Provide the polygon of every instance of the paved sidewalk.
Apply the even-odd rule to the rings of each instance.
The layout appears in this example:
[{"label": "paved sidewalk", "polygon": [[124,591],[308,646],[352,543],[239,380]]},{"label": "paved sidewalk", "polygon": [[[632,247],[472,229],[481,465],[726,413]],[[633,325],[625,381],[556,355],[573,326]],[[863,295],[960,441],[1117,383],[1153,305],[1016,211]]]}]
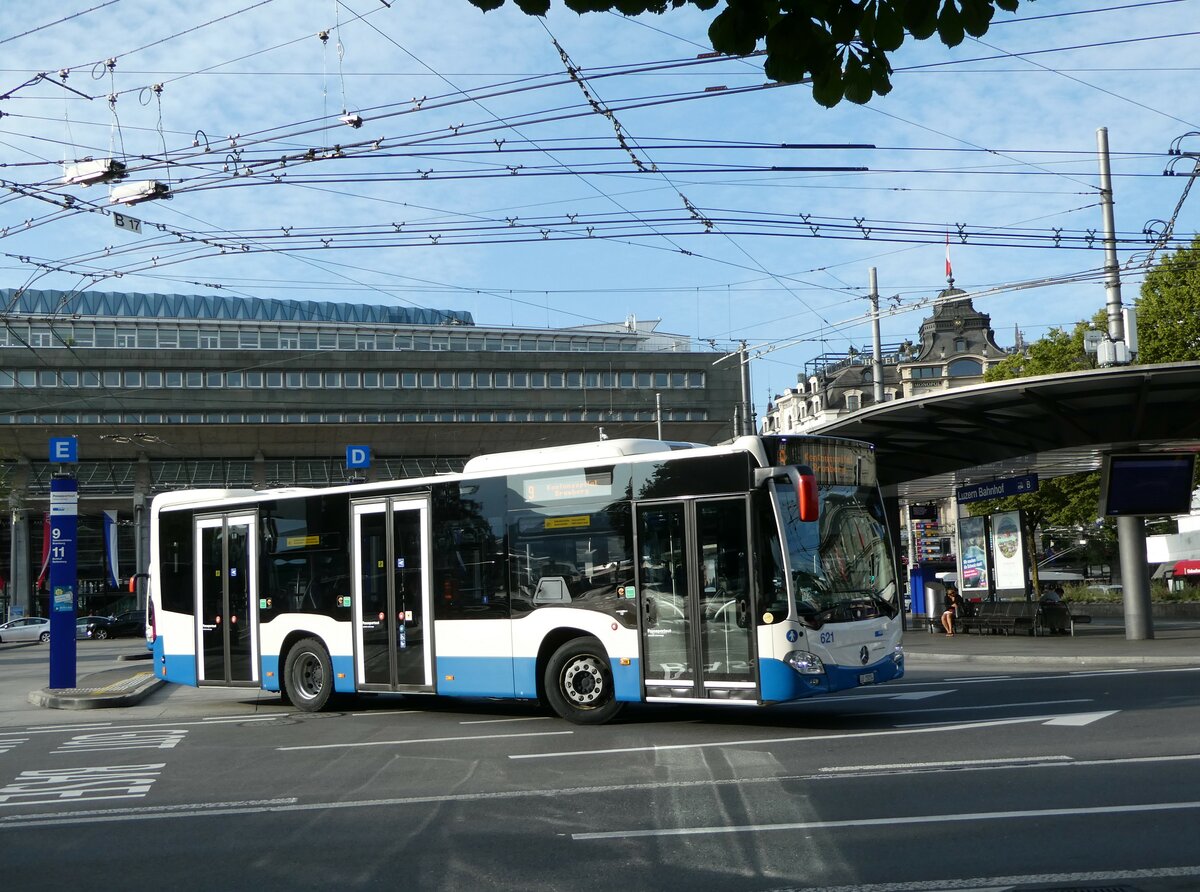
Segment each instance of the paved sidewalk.
[{"label": "paved sidewalk", "polygon": [[925,625],[905,631],[904,645],[907,662],[913,665],[942,661],[975,662],[1001,662],[1053,666],[1117,666],[1200,665],[1200,620],[1154,620],[1154,638],[1140,641],[1126,641],[1123,618],[1095,618],[1090,624],[1076,624],[1074,636],[1013,634],[999,634],[959,633],[951,637],[939,632],[930,634]]},{"label": "paved sidewalk", "polygon": [[[1155,620],[1153,640],[1126,641],[1123,620],[1097,618],[1090,624],[1076,626],[1075,636],[984,635],[962,633],[949,637],[941,633],[929,633],[924,625],[907,630],[903,640],[908,665],[918,666],[941,662],[1004,663],[1051,667],[1060,666],[1096,667],[1200,665],[1200,620]],[[43,689],[29,693],[29,702],[43,707],[61,709],[84,709],[133,706],[166,683],[154,676],[149,653],[118,661],[118,666],[80,678],[78,687],[67,689]]]}]

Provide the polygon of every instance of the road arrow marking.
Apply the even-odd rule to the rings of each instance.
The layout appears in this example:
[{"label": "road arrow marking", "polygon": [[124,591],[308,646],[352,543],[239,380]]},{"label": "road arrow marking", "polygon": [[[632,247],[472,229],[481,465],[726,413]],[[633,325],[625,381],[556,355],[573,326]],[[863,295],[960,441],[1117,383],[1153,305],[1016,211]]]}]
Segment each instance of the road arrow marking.
[{"label": "road arrow marking", "polygon": [[1046,725],[1075,727],[1081,727],[1087,725],[1116,714],[1117,710],[1109,711],[1060,716],[1045,722]]},{"label": "road arrow marking", "polygon": [[[979,721],[898,726],[894,729],[853,733],[752,739],[742,739],[671,745],[655,745],[592,750],[567,751],[548,753],[510,754],[508,758],[512,760],[544,759],[582,756],[617,755],[632,753],[656,753],[677,750],[722,748],[727,747],[761,747],[780,744],[851,740],[876,737],[971,730],[1025,723],[1057,724],[1062,725],[1087,724],[1116,713],[1116,712],[1031,716]],[[1088,717],[1086,722],[1072,722],[1077,716]]]}]

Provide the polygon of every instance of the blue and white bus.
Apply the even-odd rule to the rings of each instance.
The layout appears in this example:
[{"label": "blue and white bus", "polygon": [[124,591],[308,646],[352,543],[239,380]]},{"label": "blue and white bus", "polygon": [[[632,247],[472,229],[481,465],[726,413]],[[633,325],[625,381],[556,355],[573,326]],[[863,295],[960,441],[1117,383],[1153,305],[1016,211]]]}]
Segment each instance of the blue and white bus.
[{"label": "blue and white bus", "polygon": [[629,439],[482,456],[457,474],[319,489],[195,490],[159,494],[151,509],[149,632],[157,677],[180,684],[262,687],[303,710],[322,710],[334,695],[376,691],[456,697],[541,699],[567,720],[582,724],[603,723],[629,702],[675,702],[748,706],[778,703],[899,678],[904,668],[896,568],[870,446],[848,440],[799,437],[743,437],[717,447]]}]

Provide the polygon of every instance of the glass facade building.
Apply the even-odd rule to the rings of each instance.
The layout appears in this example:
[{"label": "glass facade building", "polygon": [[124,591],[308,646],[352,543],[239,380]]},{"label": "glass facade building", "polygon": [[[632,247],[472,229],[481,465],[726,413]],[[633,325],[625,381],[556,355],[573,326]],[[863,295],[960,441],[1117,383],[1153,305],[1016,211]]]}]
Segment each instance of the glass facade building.
[{"label": "glass facade building", "polygon": [[[657,332],[655,323],[635,321],[557,329],[479,327],[468,312],[382,305],[205,296],[0,289],[0,464],[12,511],[0,555],[13,604],[22,601],[40,566],[41,521],[55,467],[47,462],[49,438],[71,436],[78,439],[81,519],[114,509],[123,520],[118,529],[125,576],[142,562],[141,513],[154,493],[183,487],[318,486],[344,482],[351,473],[382,480],[456,470],[476,454],[589,441],[600,437],[656,437],[660,419],[664,438],[715,444],[731,436],[741,386],[737,363],[714,364],[720,354],[699,350],[688,337]],[[346,447],[368,446],[372,465],[366,472],[346,470]]]}]

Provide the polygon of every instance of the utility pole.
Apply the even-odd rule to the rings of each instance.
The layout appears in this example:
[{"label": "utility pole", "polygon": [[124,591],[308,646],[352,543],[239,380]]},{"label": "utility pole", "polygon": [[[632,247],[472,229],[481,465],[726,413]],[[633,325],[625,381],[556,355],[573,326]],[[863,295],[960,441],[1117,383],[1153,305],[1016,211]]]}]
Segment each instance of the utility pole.
[{"label": "utility pole", "polygon": [[877,269],[873,266],[869,271],[871,309],[872,313],[873,345],[872,377],[873,385],[873,399],[875,405],[881,405],[884,400],[882,354],[879,309],[879,297],[877,283]]},{"label": "utility pole", "polygon": [[1115,242],[1115,227],[1107,127],[1097,129],[1097,139],[1100,175],[1100,196],[1104,233],[1107,339],[1099,345],[1098,362],[1101,366],[1125,365],[1129,363],[1129,351],[1126,344],[1119,271]]},{"label": "utility pole", "polygon": [[740,433],[744,435],[755,435],[755,419],[751,400],[750,381],[750,372],[746,341],[742,340],[740,344],[738,354],[741,376],[741,404],[742,408]]}]

